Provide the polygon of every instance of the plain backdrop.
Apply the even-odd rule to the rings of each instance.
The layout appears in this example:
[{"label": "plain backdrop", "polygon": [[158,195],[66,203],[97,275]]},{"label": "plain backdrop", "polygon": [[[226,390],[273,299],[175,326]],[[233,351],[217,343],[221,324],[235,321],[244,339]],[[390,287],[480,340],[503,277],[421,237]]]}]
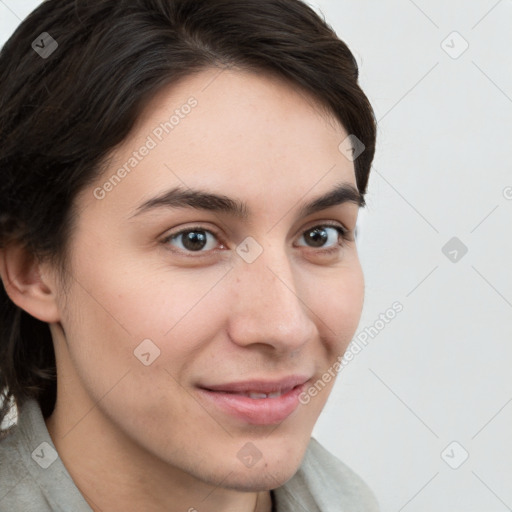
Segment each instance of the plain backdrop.
[{"label": "plain backdrop", "polygon": [[[353,342],[366,338],[366,342],[343,370],[313,433],[319,441],[362,476],[374,491],[384,512],[504,512],[512,509],[512,250],[512,58],[512,0],[445,1],[441,0],[323,0],[312,2],[352,50],[360,67],[360,83],[373,104],[379,124],[377,152],[370,179],[366,210],[361,210],[358,245],[366,283],[366,297],[361,321]],[[0,45],[4,43],[24,17],[38,5],[38,1],[0,0]],[[397,302],[403,310],[388,320]]]}]

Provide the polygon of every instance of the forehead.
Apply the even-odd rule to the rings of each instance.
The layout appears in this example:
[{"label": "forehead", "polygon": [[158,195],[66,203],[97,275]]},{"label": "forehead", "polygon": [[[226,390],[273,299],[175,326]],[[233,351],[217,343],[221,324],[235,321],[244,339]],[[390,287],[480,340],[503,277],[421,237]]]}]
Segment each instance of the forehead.
[{"label": "forehead", "polygon": [[172,187],[205,189],[241,199],[248,204],[264,204],[267,208],[278,202],[295,201],[311,192],[314,197],[342,182],[355,184],[354,165],[338,149],[339,144],[348,135],[342,126],[309,96],[289,83],[274,76],[245,71],[209,69],[185,78],[178,83],[160,90],[147,105],[129,136],[113,153],[109,166],[94,186],[112,183],[101,207],[114,206],[116,202],[135,208],[155,194]]}]

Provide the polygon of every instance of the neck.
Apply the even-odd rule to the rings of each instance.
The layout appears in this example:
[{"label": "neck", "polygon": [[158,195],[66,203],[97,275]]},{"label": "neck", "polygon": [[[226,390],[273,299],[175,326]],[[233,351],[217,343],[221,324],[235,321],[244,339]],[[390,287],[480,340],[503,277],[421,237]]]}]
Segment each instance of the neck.
[{"label": "neck", "polygon": [[[239,489],[248,482],[238,485],[234,479],[230,489],[222,486],[227,477],[237,475],[215,472],[215,466],[207,472],[201,463],[201,457],[190,457],[180,451],[180,444],[175,440],[176,447],[171,451],[167,445],[160,451],[144,444],[144,435],[137,441],[130,435],[130,431],[112,420],[108,412],[113,405],[111,394],[106,394],[100,403],[92,400],[73,371],[68,352],[62,349],[57,352],[60,369],[56,403],[53,413],[45,420],[49,433],[63,463],[84,498],[95,512],[121,510],[128,512],[142,510],[146,512],[182,512],[186,511],[215,512],[271,512],[271,491],[258,489]],[[160,455],[165,452],[181,462],[177,465]],[[173,442],[172,435],[167,435],[168,442]]]},{"label": "neck", "polygon": [[170,466],[153,456],[126,449],[126,439],[114,438],[110,435],[108,429],[98,421],[98,411],[94,409],[70,431],[70,423],[63,420],[64,411],[57,406],[52,415],[45,420],[49,432],[61,458],[76,485],[94,512],[120,510],[131,511],[160,512],[164,510],[171,512],[217,512],[221,509],[225,512],[271,512],[272,505],[270,491],[252,492],[242,492],[220,487],[221,482],[216,486],[196,479],[191,475]]}]

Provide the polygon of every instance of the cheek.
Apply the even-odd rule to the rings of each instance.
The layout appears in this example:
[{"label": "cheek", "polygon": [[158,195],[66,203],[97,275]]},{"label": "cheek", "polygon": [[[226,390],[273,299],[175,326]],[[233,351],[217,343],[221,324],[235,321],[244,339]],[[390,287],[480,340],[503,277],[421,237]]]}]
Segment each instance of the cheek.
[{"label": "cheek", "polygon": [[325,338],[330,341],[330,348],[338,355],[344,351],[353,337],[359,324],[364,300],[364,277],[358,260],[354,259],[338,270],[330,273],[322,280],[311,281],[309,285],[310,300],[314,301],[312,309],[321,320],[317,324]]},{"label": "cheek", "polygon": [[[94,403],[101,403],[100,409],[116,423],[121,423],[135,435],[157,425],[181,425],[183,417],[202,418],[204,413],[183,389],[180,383],[185,382],[200,353],[208,347],[222,329],[228,313],[223,300],[229,293],[222,278],[226,271],[218,269],[209,273],[193,272],[179,276],[162,271],[153,273],[133,268],[129,274],[104,265],[100,270],[80,272],[80,284],[75,282],[70,291],[67,313],[62,323],[65,330],[69,355],[77,381]],[[149,352],[150,364],[146,365],[136,356]],[[150,344],[142,345],[143,340],[151,340]],[[144,345],[144,353],[137,349]]]},{"label": "cheek", "polygon": [[95,254],[96,265],[88,265],[81,261],[76,262],[76,268],[80,268],[80,282],[93,300],[93,304],[85,298],[88,308],[107,311],[110,317],[105,320],[110,323],[116,322],[134,339],[154,338],[161,339],[170,336],[177,325],[188,322],[198,306],[218,286],[222,286],[222,279],[229,270],[229,266],[215,265],[217,266],[189,268],[166,265],[165,257],[153,258],[146,258],[140,255],[132,257],[118,253],[114,256],[107,254]]},{"label": "cheek", "polygon": [[196,351],[221,328],[226,309],[219,299],[219,293],[225,294],[223,277],[230,268],[191,269],[149,268],[141,263],[115,258],[116,264],[112,264],[113,259],[95,256],[95,262],[104,261],[108,263],[93,265],[77,259],[74,266],[80,270],[71,292],[68,307],[69,313],[63,322],[77,365],[95,366],[95,374],[111,373],[114,368],[134,368],[139,372],[143,366],[134,353],[144,340],[151,340],[148,346],[155,354],[160,353],[155,361],[155,366],[177,367],[180,360],[184,365],[189,355]]}]

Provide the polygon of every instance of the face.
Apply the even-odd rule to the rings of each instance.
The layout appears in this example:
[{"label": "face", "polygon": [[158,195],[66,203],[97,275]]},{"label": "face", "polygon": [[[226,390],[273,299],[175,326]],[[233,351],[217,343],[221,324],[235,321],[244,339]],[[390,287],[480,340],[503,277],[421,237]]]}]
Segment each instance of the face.
[{"label": "face", "polygon": [[[71,277],[67,294],[59,296],[60,324],[52,324],[59,370],[59,407],[66,407],[75,424],[94,406],[94,418],[129,454],[198,480],[238,490],[262,490],[282,486],[298,469],[317,419],[335,382],[333,378],[309,400],[299,399],[343,354],[357,327],[363,303],[364,282],[354,239],[358,203],[340,200],[308,209],[304,207],[342,185],[356,187],[354,164],[337,149],[348,133],[305,95],[279,79],[247,72],[206,70],[156,94],[130,137],[117,148],[104,175],[77,197],[76,204],[79,214],[70,247]],[[193,190],[223,198],[191,196]]]}]

